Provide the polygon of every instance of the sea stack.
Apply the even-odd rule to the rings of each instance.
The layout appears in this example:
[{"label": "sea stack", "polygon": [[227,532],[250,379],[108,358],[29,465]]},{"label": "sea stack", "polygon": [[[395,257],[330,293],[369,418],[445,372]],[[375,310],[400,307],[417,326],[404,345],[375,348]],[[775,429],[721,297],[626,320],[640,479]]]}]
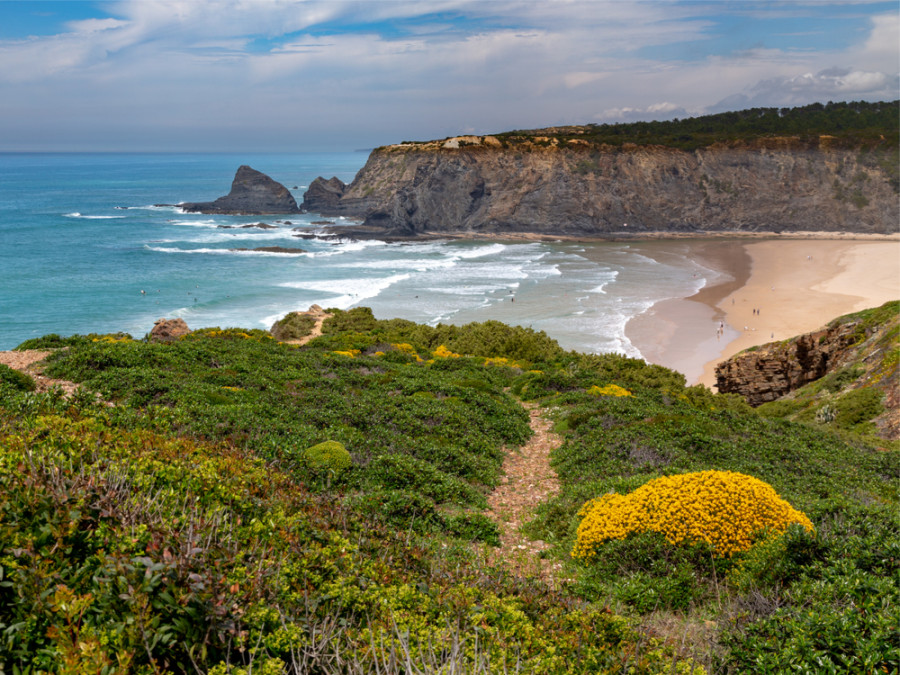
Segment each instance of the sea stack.
[{"label": "sea stack", "polygon": [[241,215],[280,214],[295,214],[301,212],[295,200],[287,188],[265,174],[243,164],[237,170],[229,194],[219,198],[212,202],[183,203],[178,206],[187,212],[210,214]]}]

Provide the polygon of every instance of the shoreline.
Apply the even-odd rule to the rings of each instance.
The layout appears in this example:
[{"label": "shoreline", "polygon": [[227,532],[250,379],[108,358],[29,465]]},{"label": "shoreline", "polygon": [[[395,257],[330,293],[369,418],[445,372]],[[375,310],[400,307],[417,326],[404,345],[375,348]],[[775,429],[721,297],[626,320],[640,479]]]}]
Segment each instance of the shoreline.
[{"label": "shoreline", "polygon": [[884,233],[868,233],[803,231],[787,232],[765,231],[703,231],[683,232],[661,231],[630,232],[626,231],[611,232],[601,235],[581,235],[549,234],[521,231],[496,232],[452,231],[443,232],[425,231],[407,236],[392,235],[374,226],[349,225],[326,228],[327,232],[336,236],[348,236],[363,239],[373,239],[390,242],[410,242],[445,239],[466,240],[526,241],[548,243],[560,242],[583,243],[625,242],[634,243],[661,240],[681,240],[689,242],[707,240],[728,240],[751,241],[770,239],[793,240],[893,241],[900,242],[900,232]]},{"label": "shoreline", "polygon": [[[893,240],[813,238],[800,240],[780,239],[722,242],[718,251],[715,247],[691,251],[697,261],[731,277],[701,289],[691,297],[662,301],[629,322],[625,333],[647,361],[677,370],[685,374],[688,383],[715,387],[715,365],[748,348],[817,330],[838,316],[877,306],[900,297],[900,242]],[[720,320],[726,324],[722,337],[716,337]]]},{"label": "shoreline", "polygon": [[[643,313],[632,318],[625,326],[625,335],[639,351],[646,361],[674,369],[685,375],[688,384],[695,384],[703,374],[706,366],[712,360],[718,361],[728,344],[739,336],[730,326],[726,314],[719,306],[730,295],[747,284],[751,276],[752,260],[741,240],[686,243],[689,248],[685,255],[720,275],[719,279],[688,297],[667,299],[656,303]],[[642,253],[654,258],[654,251],[643,249]],[[720,334],[718,328],[723,322],[726,328]]]}]

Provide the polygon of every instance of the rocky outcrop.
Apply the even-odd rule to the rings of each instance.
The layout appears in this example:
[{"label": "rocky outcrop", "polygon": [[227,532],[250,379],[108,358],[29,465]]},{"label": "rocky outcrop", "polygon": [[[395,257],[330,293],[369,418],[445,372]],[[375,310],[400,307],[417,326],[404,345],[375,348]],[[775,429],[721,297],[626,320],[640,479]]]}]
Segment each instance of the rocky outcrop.
[{"label": "rocky outcrop", "polygon": [[353,216],[363,219],[370,230],[393,236],[416,236],[427,233],[494,234],[525,232],[549,236],[623,236],[656,233],[838,231],[889,233],[900,231],[898,196],[889,167],[888,150],[856,150],[833,147],[825,141],[801,144],[788,138],[775,138],[744,145],[714,146],[691,151],[655,146],[602,146],[575,139],[561,143],[555,138],[538,137],[508,145],[492,137],[470,136],[436,142],[394,145],[376,149],[349,186],[335,178],[314,180],[304,198],[303,209],[329,216]]},{"label": "rocky outcrop", "polygon": [[745,398],[750,405],[757,406],[771,401],[790,400],[799,417],[812,410],[825,417],[823,410],[841,408],[841,397],[852,391],[863,389],[877,392],[884,410],[871,420],[884,438],[900,438],[900,380],[898,376],[897,337],[900,332],[900,303],[894,301],[877,308],[837,318],[822,329],[781,342],[770,343],[743,352],[716,366],[717,389],[721,393],[736,393]]},{"label": "rocky outcrop", "polygon": [[716,368],[717,389],[721,393],[736,393],[745,398],[750,405],[755,406],[777,399],[811,382],[821,378],[837,367],[848,347],[854,343],[854,326],[838,326],[799,336],[783,342],[766,344],[751,351],[741,353],[719,364]]},{"label": "rocky outcrop", "polygon": [[304,196],[302,208],[309,211],[308,204],[315,204],[317,208],[314,210],[323,209],[332,210],[337,209],[347,187],[345,183],[336,177],[327,180],[321,177],[316,177],[309,186]]},{"label": "rocky outcrop", "polygon": [[301,212],[295,200],[286,187],[266,175],[245,165],[238,168],[228,195],[221,197],[212,202],[184,203],[177,205],[187,212],[195,212],[207,214],[257,215],[262,214],[292,214]]},{"label": "rocky outcrop", "polygon": [[228,250],[238,252],[264,252],[271,253],[294,254],[302,254],[307,252],[305,249],[292,247],[272,246],[265,246],[267,247],[245,248],[233,248]]},{"label": "rocky outcrop", "polygon": [[249,224],[237,226],[238,225],[217,225],[218,229],[258,229],[269,230],[278,229],[278,227],[274,225],[269,224],[260,222],[255,224]]},{"label": "rocky outcrop", "polygon": [[163,342],[171,342],[191,332],[186,323],[182,318],[177,318],[171,319],[160,318],[155,323],[149,334],[150,341]]}]

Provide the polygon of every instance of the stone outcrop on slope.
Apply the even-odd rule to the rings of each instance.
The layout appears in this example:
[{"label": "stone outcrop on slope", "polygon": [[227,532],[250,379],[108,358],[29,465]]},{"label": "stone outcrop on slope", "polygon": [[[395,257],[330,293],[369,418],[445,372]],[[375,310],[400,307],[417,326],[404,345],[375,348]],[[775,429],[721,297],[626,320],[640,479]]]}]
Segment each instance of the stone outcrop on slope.
[{"label": "stone outcrop on slope", "polygon": [[781,342],[769,343],[736,355],[715,367],[718,392],[740,394],[752,407],[789,397],[797,402],[797,411],[820,408],[830,403],[839,403],[841,394],[858,389],[873,389],[881,392],[884,412],[873,420],[881,435],[887,438],[900,438],[900,379],[898,375],[898,336],[900,332],[900,303],[894,301],[880,307],[835,319],[822,329]]},{"label": "stone outcrop on slope", "polygon": [[555,138],[536,138],[505,145],[495,138],[474,136],[427,143],[408,143],[377,148],[349,186],[336,179],[314,181],[303,199],[303,209],[329,216],[350,216],[365,219],[365,225],[392,236],[414,236],[426,233],[494,234],[525,232],[551,236],[621,236],[653,232],[702,233],[707,231],[744,233],[805,231],[887,233],[900,231],[899,197],[882,150],[861,151],[832,147],[824,138],[813,144],[782,138],[688,151],[656,146],[602,146],[575,139],[561,143]]},{"label": "stone outcrop on slope", "polygon": [[286,187],[266,175],[243,164],[237,170],[229,194],[219,198],[212,202],[188,203],[178,204],[185,212],[196,212],[206,214],[256,215],[265,214],[293,214],[301,212],[294,198]]},{"label": "stone outcrop on slope", "polygon": [[848,349],[854,342],[854,326],[838,326],[802,335],[786,341],[765,344],[753,350],[741,353],[719,364],[716,368],[717,389],[721,393],[736,393],[744,397],[752,407],[776,400],[805,385],[821,378],[839,366]]},{"label": "stone outcrop on slope", "polygon": [[150,332],[149,336],[150,342],[170,342],[190,333],[191,331],[186,323],[181,317],[171,319],[161,318],[157,320]]}]

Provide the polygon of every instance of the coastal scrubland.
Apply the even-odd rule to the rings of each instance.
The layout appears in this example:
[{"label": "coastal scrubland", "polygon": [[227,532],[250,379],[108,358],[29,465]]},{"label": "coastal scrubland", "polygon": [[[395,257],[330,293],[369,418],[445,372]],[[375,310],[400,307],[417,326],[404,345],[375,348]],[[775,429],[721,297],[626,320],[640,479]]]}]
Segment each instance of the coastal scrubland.
[{"label": "coastal scrubland", "polygon": [[[330,310],[320,336],[303,345],[281,343],[264,330],[201,329],[172,342],[152,342],[122,334],[39,338],[20,347],[51,350],[43,374],[82,384],[74,395],[34,391],[32,380],[0,366],[0,669],[5,673],[592,673],[895,672],[900,666],[900,525],[897,517],[900,446],[821,419],[798,422],[756,412],[740,398],[686,385],[682,374],[624,356],[569,353],[542,332],[490,322],[459,327],[376,320],[368,309]],[[524,528],[563,568],[555,584],[491,562],[500,539],[486,498],[501,479],[502,460],[532,435],[524,403],[539,406],[563,441],[550,460],[561,487]],[[697,522],[654,526],[647,504],[666,503],[677,512],[681,500]],[[723,509],[716,500],[747,484],[748,503]],[[600,517],[618,518],[619,530],[602,530]]]}]

